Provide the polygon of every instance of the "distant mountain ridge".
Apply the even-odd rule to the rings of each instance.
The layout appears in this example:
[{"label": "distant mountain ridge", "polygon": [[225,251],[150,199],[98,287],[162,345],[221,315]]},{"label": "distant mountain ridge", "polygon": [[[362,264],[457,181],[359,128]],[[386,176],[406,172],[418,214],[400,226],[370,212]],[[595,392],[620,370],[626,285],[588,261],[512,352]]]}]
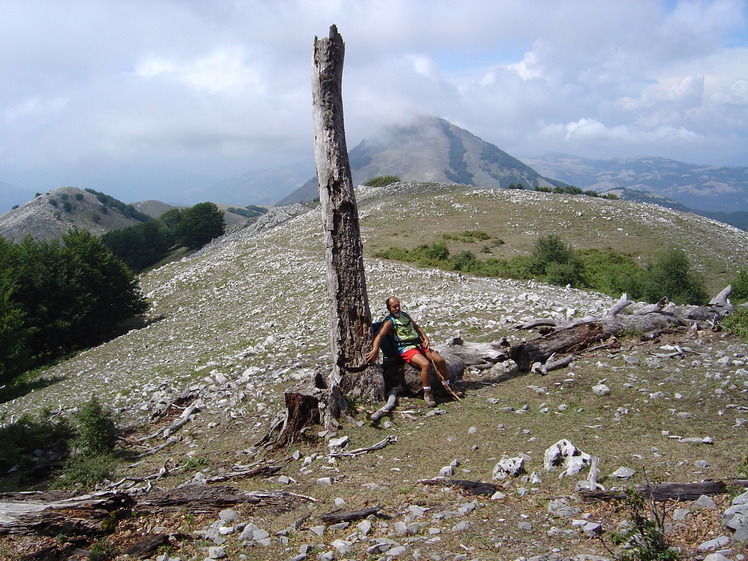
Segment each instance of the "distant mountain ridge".
[{"label": "distant mountain ridge", "polygon": [[[39,194],[30,201],[0,216],[0,236],[17,243],[28,235],[37,240],[52,240],[61,238],[65,233],[74,228],[89,231],[95,235],[100,235],[140,223],[151,218],[157,218],[170,209],[181,208],[156,200],[141,201],[127,205],[103,193],[84,190],[74,187],[63,187],[44,194]],[[231,210],[231,205],[217,204],[218,209],[224,212],[224,220],[227,227],[247,222],[248,218]]]},{"label": "distant mountain ridge", "polygon": [[748,210],[748,167],[724,167],[690,164],[659,157],[614,158],[602,160],[594,160],[566,154],[555,153],[536,158],[523,158],[525,162],[543,174],[579,187],[600,191],[623,188],[650,192],[675,201],[691,209],[713,212],[727,212]]},{"label": "distant mountain ridge", "polygon": [[50,240],[57,239],[73,228],[87,230],[98,236],[110,231],[120,229],[142,222],[137,216],[138,212],[132,207],[133,214],[128,216],[115,206],[104,204],[94,193],[73,187],[63,187],[44,194],[40,194],[27,203],[0,216],[0,236],[17,243],[28,235],[37,240]]},{"label": "distant mountain ridge", "polygon": [[[505,188],[513,184],[520,184],[531,189],[535,186],[552,187],[562,183],[543,176],[525,163],[463,129],[441,118],[424,116],[417,119],[413,124],[389,127],[374,136],[364,139],[349,152],[349,160],[354,184],[361,184],[378,176],[391,175],[401,179],[434,182],[445,182],[495,188]],[[314,200],[318,195],[316,180],[311,179],[301,187],[280,200],[277,204],[289,204]]]}]

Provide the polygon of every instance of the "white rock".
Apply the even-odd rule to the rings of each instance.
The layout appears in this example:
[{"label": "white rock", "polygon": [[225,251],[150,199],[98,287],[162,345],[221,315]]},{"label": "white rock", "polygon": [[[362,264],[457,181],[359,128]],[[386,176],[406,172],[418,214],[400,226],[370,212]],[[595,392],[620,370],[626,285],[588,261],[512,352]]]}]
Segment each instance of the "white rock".
[{"label": "white rock", "polygon": [[593,393],[598,396],[605,396],[609,394],[610,394],[611,390],[610,389],[607,385],[603,384],[598,384],[592,387],[592,389]]},{"label": "white rock", "polygon": [[636,474],[636,471],[632,469],[627,467],[621,466],[617,470],[610,474],[610,477],[614,477],[620,479],[627,479],[631,477]]}]

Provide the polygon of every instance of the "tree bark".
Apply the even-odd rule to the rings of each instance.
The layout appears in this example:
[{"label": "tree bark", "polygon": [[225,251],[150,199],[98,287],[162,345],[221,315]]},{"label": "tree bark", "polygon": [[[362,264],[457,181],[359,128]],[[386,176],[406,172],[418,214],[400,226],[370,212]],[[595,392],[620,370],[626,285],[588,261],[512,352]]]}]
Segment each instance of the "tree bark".
[{"label": "tree bark", "polygon": [[312,90],[315,158],[323,222],[333,368],[330,381],[334,385],[340,385],[343,395],[377,401],[384,400],[384,383],[380,367],[366,363],[364,356],[371,344],[371,316],[366,287],[358,214],[348,156],[345,136],[342,95],[342,76],[345,46],[336,26],[331,25],[328,38],[315,39],[314,46]]}]

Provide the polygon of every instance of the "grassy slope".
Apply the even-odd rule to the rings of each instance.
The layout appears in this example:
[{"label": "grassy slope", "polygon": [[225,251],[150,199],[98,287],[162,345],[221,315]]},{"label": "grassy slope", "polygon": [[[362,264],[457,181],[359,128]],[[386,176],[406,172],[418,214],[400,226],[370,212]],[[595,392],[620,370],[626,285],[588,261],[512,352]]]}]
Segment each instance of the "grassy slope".
[{"label": "grassy slope", "polygon": [[[562,553],[606,553],[599,541],[583,537],[567,520],[552,519],[546,512],[549,498],[573,494],[574,482],[542,471],[543,450],[564,437],[585,451],[600,457],[603,478],[623,464],[639,471],[634,482],[642,483],[645,468],[653,478],[680,482],[733,476],[746,459],[739,419],[745,416],[745,345],[718,334],[706,334],[685,343],[687,354],[673,359],[654,358],[658,345],[629,342],[582,356],[569,368],[542,377],[517,374],[503,367],[466,374],[468,397],[461,402],[441,405],[446,414],[428,418],[421,399],[401,399],[397,412],[374,428],[364,421],[373,407],[360,404],[354,421],[344,421],[341,433],[351,436],[351,448],[369,446],[392,433],[399,441],[381,451],[329,463],[323,456],[302,472],[302,461],[289,458],[292,450],[269,458],[296,482],[286,487],[273,479],[232,481],[241,489],[283,489],[316,498],[316,503],[289,501],[285,508],[242,506],[242,517],[273,533],[311,512],[308,527],[320,523],[316,516],[334,510],[333,498],[344,498],[346,511],[377,504],[392,518],[370,536],[395,538],[393,523],[406,520],[406,506],[417,504],[431,508],[413,544],[424,553],[471,553],[469,559],[517,558],[560,549]],[[321,239],[318,213],[313,211],[269,232],[252,235],[246,230],[227,237],[199,253],[145,275],[142,284],[164,320],[82,354],[50,370],[46,375],[62,377],[59,382],[0,406],[3,418],[42,407],[69,409],[95,393],[130,421],[144,416],[139,407],[178,395],[185,386],[199,388],[209,401],[203,412],[181,432],[182,441],[130,468],[124,463],[120,475],[154,475],[168,460],[171,470],[158,484],[165,488],[191,479],[199,470],[209,476],[254,459],[241,452],[257,441],[280,406],[283,388],[328,360]],[[738,263],[745,263],[745,234],[657,209],[594,199],[511,192],[458,191],[426,185],[405,189],[368,189],[359,194],[366,254],[385,246],[436,242],[443,233],[478,228],[507,241],[503,251],[528,251],[536,236],[556,228],[578,248],[592,242],[620,249],[646,247],[645,256],[672,240],[686,245],[693,259],[707,270],[732,269],[719,255],[727,253]],[[440,344],[459,331],[469,340],[495,340],[506,334],[514,344],[529,334],[513,332],[511,325],[537,316],[598,313],[612,302],[605,296],[526,282],[477,279],[368,260],[367,271],[371,305],[376,316],[386,295],[396,291]],[[454,477],[488,481],[498,458],[527,454],[527,470],[541,475],[540,485],[521,479],[507,481],[504,500],[478,499],[478,508],[470,515],[454,517],[459,506],[477,499],[447,488],[420,485],[418,480],[436,476],[440,468],[458,459]],[[319,544],[350,536],[352,528],[319,538],[303,530],[291,532],[287,546],[275,539],[270,549],[242,549],[231,537],[227,547],[252,559],[292,558],[301,543]],[[134,519],[122,524],[115,540],[124,544],[160,525],[169,531],[198,529],[217,518],[170,516],[155,520]],[[691,549],[717,527],[717,513],[694,513],[686,527],[677,527],[670,539]],[[613,530],[621,516],[601,505],[579,505],[590,518]],[[312,439],[299,445],[302,456],[325,452],[325,442]],[[669,436],[713,437],[712,446],[679,443]],[[590,387],[602,379],[612,388],[610,396],[596,397]],[[463,518],[472,524],[467,532],[453,533],[450,529]],[[230,379],[230,386],[213,390],[218,374]],[[314,482],[330,475],[336,483],[322,488]],[[201,544],[183,542],[182,558]],[[517,528],[524,520],[534,525],[530,532]],[[696,460],[708,460],[709,468],[695,468]],[[648,225],[635,223],[646,213]],[[354,557],[365,558],[362,544]]]}]

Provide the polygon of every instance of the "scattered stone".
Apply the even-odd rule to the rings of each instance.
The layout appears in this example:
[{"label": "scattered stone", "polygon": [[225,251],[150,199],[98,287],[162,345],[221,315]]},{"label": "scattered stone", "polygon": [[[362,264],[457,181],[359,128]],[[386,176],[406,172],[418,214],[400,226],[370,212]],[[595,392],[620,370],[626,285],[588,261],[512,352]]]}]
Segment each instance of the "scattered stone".
[{"label": "scattered stone", "polygon": [[332,478],[328,477],[324,477],[316,480],[316,484],[322,486],[332,486],[333,480],[332,482]]},{"label": "scattered stone", "polygon": [[340,539],[335,539],[330,545],[343,555],[348,555],[351,550],[352,542],[346,540]]},{"label": "scattered stone", "polygon": [[614,477],[620,479],[628,479],[635,475],[636,471],[630,468],[621,466],[617,470],[610,474],[610,477]]},{"label": "scattered stone", "polygon": [[715,502],[710,496],[706,495],[702,495],[694,502],[694,506],[698,508],[715,509],[717,508],[717,504]]},{"label": "scattered stone", "polygon": [[333,438],[328,441],[328,447],[332,450],[339,450],[345,448],[348,444],[350,440],[348,436],[341,436],[343,437]]},{"label": "scattered stone", "polygon": [[703,561],[731,561],[730,559],[722,554],[717,552],[718,553],[712,553],[704,557]]},{"label": "scattered stone", "polygon": [[409,513],[414,517],[418,518],[424,516],[424,514],[430,509],[416,505],[410,505],[408,508]]},{"label": "scattered stone", "polygon": [[470,522],[462,520],[454,526],[452,527],[451,532],[455,533],[467,531],[471,526]]},{"label": "scattered stone", "polygon": [[702,460],[698,460],[694,462],[694,466],[699,469],[705,469],[710,467],[711,465],[708,461]]},{"label": "scattered stone", "polygon": [[593,536],[601,535],[603,530],[601,524],[593,522],[587,522],[582,526],[582,530],[586,535]]},{"label": "scattered stone", "polygon": [[592,390],[595,395],[600,396],[604,396],[609,395],[611,390],[610,389],[607,385],[600,383],[592,387]]},{"label": "scattered stone", "polygon": [[570,506],[568,499],[564,498],[552,499],[548,506],[548,512],[552,515],[561,518],[570,518],[581,514],[582,510],[578,507]]},{"label": "scattered stone", "polygon": [[318,536],[322,536],[324,534],[325,530],[326,529],[324,525],[317,525],[319,526],[314,526],[309,528],[310,531],[314,534]]},{"label": "scattered stone", "polygon": [[522,521],[518,523],[518,529],[525,531],[532,531],[533,527],[532,524],[526,521]]},{"label": "scattered stone", "polygon": [[227,557],[226,550],[222,547],[213,546],[208,548],[208,559],[223,559]]},{"label": "scattered stone", "polygon": [[370,521],[368,520],[362,520],[362,521],[358,523],[356,527],[361,534],[366,535],[370,533],[372,529],[372,525]]},{"label": "scattered stone", "polygon": [[498,480],[505,479],[509,476],[517,477],[524,472],[524,457],[507,458],[502,458],[495,466],[493,470],[493,479]]},{"label": "scattered stone", "polygon": [[406,552],[406,548],[403,546],[397,546],[387,550],[384,552],[386,556],[391,557],[398,557],[402,555]]},{"label": "scattered stone", "polygon": [[584,466],[590,466],[592,457],[588,454],[578,449],[568,440],[562,439],[546,450],[544,454],[544,467],[546,471],[550,471],[559,466],[564,468],[559,477],[570,476],[578,474]]},{"label": "scattered stone", "polygon": [[226,523],[233,522],[239,520],[239,514],[235,510],[231,509],[224,509],[219,514],[219,518],[222,522]]},{"label": "scattered stone", "polygon": [[731,541],[729,537],[725,536],[722,536],[709,540],[697,546],[696,550],[700,552],[712,551],[718,549],[722,548],[728,545]]}]

